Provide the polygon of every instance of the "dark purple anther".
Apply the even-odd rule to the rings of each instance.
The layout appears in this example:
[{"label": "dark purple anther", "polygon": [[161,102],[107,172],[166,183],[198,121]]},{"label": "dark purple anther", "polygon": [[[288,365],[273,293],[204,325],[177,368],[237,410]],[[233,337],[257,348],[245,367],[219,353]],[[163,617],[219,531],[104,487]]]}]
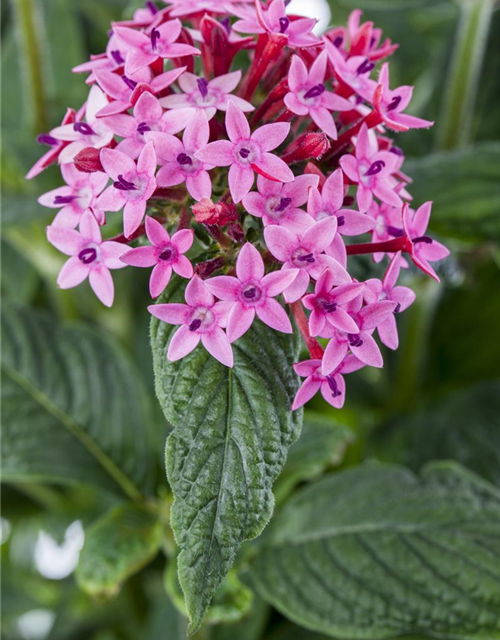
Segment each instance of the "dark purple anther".
[{"label": "dark purple anther", "polygon": [[180,165],[192,165],[193,163],[192,158],[185,153],[183,152],[178,155],[176,159],[177,161]]},{"label": "dark purple anther", "polygon": [[345,216],[342,215],[337,217],[337,222],[339,228],[345,224]]},{"label": "dark purple anther", "polygon": [[137,129],[138,133],[143,134],[146,132],[151,131],[151,127],[145,122],[141,122],[138,126]]},{"label": "dark purple anther", "polygon": [[75,131],[84,135],[95,135],[95,133],[93,129],[87,123],[81,122],[75,122],[73,126],[73,127]]},{"label": "dark purple anther", "polygon": [[257,288],[253,287],[243,292],[244,297],[250,300],[254,298],[256,294],[256,289]]},{"label": "dark purple anther", "polygon": [[166,261],[170,260],[172,257],[172,250],[171,248],[167,248],[159,255],[159,259]]},{"label": "dark purple anther", "polygon": [[138,83],[129,78],[125,75],[122,75],[121,78],[124,83],[133,91],[136,87]]},{"label": "dark purple anther", "polygon": [[402,99],[401,96],[395,96],[391,101],[387,107],[386,109],[387,111],[391,111],[397,108],[400,103]]},{"label": "dark purple anther", "polygon": [[301,262],[314,263],[315,261],[314,255],[311,253],[308,254],[303,256],[298,257],[298,260]]},{"label": "dark purple anther", "polygon": [[220,24],[223,26],[229,36],[231,33],[231,27],[230,18],[228,17],[226,17],[220,20]]},{"label": "dark purple anther", "polygon": [[198,88],[200,92],[200,93],[204,99],[208,96],[208,88],[209,84],[205,78],[198,78],[197,81]]},{"label": "dark purple anther", "polygon": [[401,309],[401,304],[399,303],[398,302],[393,312],[395,314],[396,314],[400,313]]},{"label": "dark purple anther", "polygon": [[323,307],[326,312],[329,313],[335,312],[337,308],[337,303],[331,302],[323,302]]},{"label": "dark purple anther", "polygon": [[122,56],[119,50],[114,50],[110,52],[113,59],[117,65],[123,65],[125,61]]},{"label": "dark purple anther", "polygon": [[59,141],[53,137],[48,134],[42,134],[37,137],[37,142],[40,144],[44,144],[50,146],[57,146],[59,143]]},{"label": "dark purple anther", "polygon": [[332,392],[332,396],[335,398],[341,395],[341,391],[338,388],[338,386],[333,375],[328,375],[326,379],[330,388]]},{"label": "dark purple anther", "polygon": [[78,257],[82,263],[87,264],[89,264],[96,260],[97,257],[97,253],[96,249],[92,248],[89,247],[79,252]]},{"label": "dark purple anther", "polygon": [[306,99],[319,97],[320,96],[324,93],[326,88],[324,84],[321,83],[316,85],[311,88],[304,94],[304,98]]},{"label": "dark purple anther", "polygon": [[400,148],[396,146],[393,146],[388,150],[392,153],[400,157],[403,156],[403,152]]},{"label": "dark purple anther", "polygon": [[113,186],[117,189],[124,191],[137,190],[137,188],[134,184],[134,183],[128,181],[121,175],[122,174],[118,175],[118,180],[113,183]]},{"label": "dark purple anther", "polygon": [[159,10],[158,9],[154,3],[152,1],[148,0],[145,4],[145,5],[150,11],[153,15],[157,14]]},{"label": "dark purple anther", "polygon": [[281,198],[279,204],[274,208],[274,212],[282,212],[289,206],[291,202],[291,198],[289,197],[284,197],[286,198]]},{"label": "dark purple anther", "polygon": [[367,176],[372,176],[378,174],[385,166],[385,162],[381,160],[378,160],[371,164],[371,165],[368,170],[365,174]]},{"label": "dark purple anther", "polygon": [[363,345],[363,341],[360,337],[359,334],[348,334],[348,338],[350,346],[353,347],[359,347]]},{"label": "dark purple anther", "polygon": [[343,43],[344,39],[343,36],[339,35],[333,41],[333,45],[338,48],[340,48]]},{"label": "dark purple anther", "polygon": [[287,17],[283,17],[279,19],[280,31],[280,33],[285,33],[288,28],[290,21]]},{"label": "dark purple anther", "polygon": [[413,244],[420,243],[425,243],[429,244],[433,242],[433,239],[430,237],[425,235],[423,236],[412,239]]},{"label": "dark purple anther", "polygon": [[388,225],[386,228],[388,234],[396,238],[398,237],[402,237],[404,235],[404,231],[403,229]]},{"label": "dark purple anther", "polygon": [[189,326],[189,330],[193,332],[197,330],[201,326],[202,322],[201,319],[197,318],[198,319],[194,319]]},{"label": "dark purple anther", "polygon": [[153,29],[150,36],[152,49],[154,52],[156,49],[156,45],[161,36],[161,35],[158,29],[154,28]]},{"label": "dark purple anther", "polygon": [[59,195],[54,198],[54,204],[57,205],[63,205],[71,203],[78,196],[71,195],[63,196]]},{"label": "dark purple anther", "polygon": [[375,64],[368,61],[370,60],[366,59],[359,65],[359,66],[356,71],[357,75],[368,73],[374,69],[375,65]]},{"label": "dark purple anther", "polygon": [[241,157],[245,159],[249,157],[250,153],[250,150],[246,148],[241,148],[239,152]]}]

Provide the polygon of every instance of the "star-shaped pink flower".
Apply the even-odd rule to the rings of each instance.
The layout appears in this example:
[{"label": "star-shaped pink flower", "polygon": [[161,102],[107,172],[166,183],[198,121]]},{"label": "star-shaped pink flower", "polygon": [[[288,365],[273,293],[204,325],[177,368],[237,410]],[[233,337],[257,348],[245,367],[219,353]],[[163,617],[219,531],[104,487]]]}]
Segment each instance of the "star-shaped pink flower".
[{"label": "star-shaped pink flower", "polygon": [[329,59],[335,71],[336,77],[343,83],[349,87],[357,94],[369,102],[373,94],[373,85],[371,84],[370,75],[376,64],[370,61],[368,57],[357,55],[345,59],[340,51],[328,38],[324,37],[323,39]]},{"label": "star-shaped pink flower", "polygon": [[412,211],[406,203],[403,208],[403,229],[408,241],[408,245],[405,250],[409,253],[411,259],[417,267],[439,282],[439,278],[429,263],[429,262],[438,261],[445,258],[449,255],[449,251],[444,245],[425,234],[431,217],[432,202],[427,202],[420,206],[412,215]]},{"label": "star-shaped pink flower", "polygon": [[229,173],[229,187],[234,203],[239,203],[250,190],[254,182],[254,172],[279,182],[293,182],[294,174],[282,159],[268,152],[280,146],[286,138],[290,129],[290,123],[276,123],[264,125],[257,129],[252,134],[246,117],[239,107],[234,103],[229,101],[226,116],[226,130],[230,140],[221,140],[210,143],[196,153],[195,157],[205,163],[215,166],[230,166]]}]

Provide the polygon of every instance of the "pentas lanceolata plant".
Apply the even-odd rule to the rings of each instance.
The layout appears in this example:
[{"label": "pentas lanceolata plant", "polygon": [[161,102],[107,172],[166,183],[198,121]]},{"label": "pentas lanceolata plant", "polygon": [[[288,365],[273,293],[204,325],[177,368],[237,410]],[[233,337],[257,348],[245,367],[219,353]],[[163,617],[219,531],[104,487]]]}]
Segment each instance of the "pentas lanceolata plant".
[{"label": "pentas lanceolata plant", "polygon": [[[246,333],[257,317],[277,332],[293,333],[292,314],[311,356],[294,367],[304,380],[292,406],[298,408],[320,391],[329,404],[341,408],[345,397],[344,375],[366,366],[381,367],[384,362],[374,334],[390,349],[398,348],[397,315],[413,304],[415,293],[397,283],[400,271],[409,267],[406,256],[421,270],[438,280],[430,263],[448,256],[446,248],[426,234],[432,203],[411,207],[410,180],[401,170],[405,158],[388,133],[432,126],[431,122],[405,114],[413,89],[407,86],[390,88],[388,63],[383,61],[397,49],[371,22],[360,23],[361,11],[353,11],[346,26],[333,29],[320,38],[312,32],[317,21],[289,14],[285,0],[172,0],[161,7],[149,1],[130,21],[113,24],[106,51],[73,70],[87,75],[88,99],[78,111],[69,108],[61,125],[38,139],[50,148],[27,175],[31,178],[58,161],[65,185],[40,197],[41,205],[60,209],[47,232],[49,242],[69,257],[57,278],[60,288],[76,287],[86,279],[102,303],[111,306],[115,294],[110,270],[129,266],[151,269],[150,294],[156,299],[168,286],[173,272],[189,281],[185,290],[185,304],[157,304],[148,308],[160,320],[178,326],[166,355],[172,362],[184,357],[200,344],[227,367],[233,367],[233,343]],[[361,254],[371,254],[375,262],[388,261],[384,278],[359,282],[350,275],[351,260]],[[123,234],[103,241],[101,231],[120,210],[123,216]],[[192,257],[194,236],[203,258]]]}]

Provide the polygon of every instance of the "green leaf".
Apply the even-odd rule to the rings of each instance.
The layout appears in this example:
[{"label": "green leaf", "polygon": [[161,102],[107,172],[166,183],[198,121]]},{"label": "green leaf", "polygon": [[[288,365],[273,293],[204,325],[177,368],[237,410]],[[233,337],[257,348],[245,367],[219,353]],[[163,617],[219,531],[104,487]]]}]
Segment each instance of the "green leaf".
[{"label": "green leaf", "polygon": [[341,639],[384,640],[400,635],[416,633],[441,638],[491,639],[500,637],[500,492],[493,486],[454,463],[438,463],[426,467],[419,478],[403,467],[369,464],[326,477],[296,494],[273,521],[264,546],[252,564],[252,575],[260,595],[297,624]]},{"label": "green leaf", "polygon": [[9,481],[89,482],[112,491],[123,491],[135,500],[142,491],[150,491],[155,474],[154,459],[148,443],[148,413],[141,384],[129,360],[110,338],[79,326],[61,326],[48,315],[12,304],[5,304],[2,313],[3,376],[2,395],[3,441],[2,453],[3,479]]},{"label": "green leaf", "polygon": [[39,284],[39,277],[33,265],[8,241],[4,237],[1,240],[1,261],[2,265],[1,274],[1,288],[3,293],[8,296],[19,301],[27,302],[32,298]]},{"label": "green leaf", "polygon": [[81,551],[75,577],[80,587],[91,596],[100,599],[106,599],[117,595],[123,582],[150,562],[158,552],[162,538],[162,525],[154,513],[132,504],[125,504],[111,510],[100,518],[86,530],[84,546]]},{"label": "green leaf", "polygon": [[[198,628],[214,594],[232,565],[237,549],[243,541],[258,536],[270,519],[274,504],[272,485],[285,462],[287,451],[300,432],[302,414],[289,411],[299,383],[291,365],[299,354],[293,337],[277,333],[256,321],[250,331],[233,345],[235,364],[233,369],[226,368],[209,355],[202,346],[179,362],[171,363],[166,358],[168,343],[176,328],[152,318],[151,332],[157,395],[168,421],[175,427],[167,442],[166,460],[168,477],[176,499],[172,509],[172,527],[181,551],[179,558],[179,577],[191,621],[190,633]],[[178,302],[183,300],[183,283],[175,278],[160,301]]]},{"label": "green leaf", "polygon": [[305,412],[304,423],[300,438],[291,446],[285,466],[275,485],[275,495],[278,502],[284,499],[298,483],[318,477],[327,467],[340,465],[346,449],[354,441],[355,436],[352,430],[325,415],[318,414],[311,412]]},{"label": "green leaf", "polygon": [[413,177],[412,194],[417,205],[429,200],[434,201],[430,227],[441,234],[459,238],[500,242],[500,218],[499,213],[500,191],[500,142],[479,144],[466,150],[435,154],[417,159],[409,158],[405,164],[405,171]]}]

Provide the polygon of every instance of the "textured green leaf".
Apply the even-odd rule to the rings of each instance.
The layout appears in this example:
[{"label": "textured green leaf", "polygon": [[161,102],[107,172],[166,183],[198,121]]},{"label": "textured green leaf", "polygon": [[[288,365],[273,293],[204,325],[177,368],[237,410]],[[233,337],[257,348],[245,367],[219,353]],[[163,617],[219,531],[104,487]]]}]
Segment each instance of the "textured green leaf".
[{"label": "textured green leaf", "polygon": [[434,201],[431,228],[444,235],[467,239],[500,241],[500,142],[479,144],[462,151],[440,153],[417,159],[409,158],[405,164],[405,170],[414,180],[411,191],[417,205],[429,200]]},{"label": "textured green leaf", "polygon": [[2,453],[3,479],[11,481],[27,481],[88,482],[115,491],[122,490],[133,497],[151,489],[155,469],[147,435],[148,419],[142,387],[129,361],[114,342],[82,327],[61,326],[48,315],[15,305],[4,305],[2,313],[3,378],[2,395],[3,439]]},{"label": "textured green leaf", "polygon": [[[175,328],[152,318],[151,332],[157,395],[168,420],[175,427],[167,442],[166,460],[168,477],[175,497],[172,513],[172,527],[181,550],[179,557],[179,580],[184,593],[193,631],[198,628],[213,595],[232,565],[237,550],[242,541],[258,536],[272,516],[274,499],[271,488],[285,461],[288,448],[298,436],[301,424],[301,412],[291,413],[290,408],[298,382],[291,366],[298,353],[293,337],[279,334],[256,322],[248,333],[233,345],[236,366],[231,370],[221,365],[200,346],[191,355],[176,363],[167,362],[166,352]],[[183,300],[183,284],[176,278],[160,302]]]},{"label": "textured green leaf", "polygon": [[369,464],[326,477],[296,494],[273,521],[264,546],[252,564],[252,574],[260,594],[294,622],[337,638],[383,640],[403,634],[420,634],[443,638],[491,639],[500,637],[500,493],[496,488],[454,463],[439,463],[426,467],[419,478],[402,467]]},{"label": "textured green leaf", "polygon": [[81,551],[76,573],[77,582],[82,589],[92,596],[101,599],[105,599],[115,596],[126,579],[136,573],[154,558],[161,544],[163,526],[154,514],[133,504],[124,504],[105,514],[86,530],[84,546]]}]

